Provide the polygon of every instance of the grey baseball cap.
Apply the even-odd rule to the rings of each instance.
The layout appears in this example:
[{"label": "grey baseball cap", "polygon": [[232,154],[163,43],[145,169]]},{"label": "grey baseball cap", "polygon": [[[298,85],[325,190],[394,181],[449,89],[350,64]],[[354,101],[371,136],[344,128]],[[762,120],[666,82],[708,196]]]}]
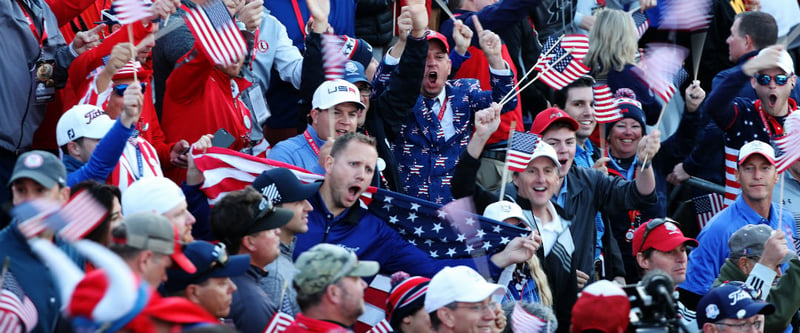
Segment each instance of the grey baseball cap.
[{"label": "grey baseball cap", "polygon": [[[770,226],[763,224],[754,225],[748,224],[737,230],[728,240],[728,245],[730,252],[729,257],[733,258],[746,257],[761,257],[763,253],[765,244],[774,231]],[[782,264],[797,256],[792,252],[783,259]]]},{"label": "grey baseball cap", "polygon": [[18,179],[27,178],[31,179],[48,189],[53,187],[57,184],[62,186],[66,186],[66,169],[62,162],[54,155],[48,152],[39,150],[34,150],[20,155],[16,161],[8,186]]},{"label": "grey baseball cap", "polygon": [[295,264],[298,271],[294,277],[294,283],[298,290],[298,294],[305,295],[309,295],[320,292],[330,285],[347,276],[366,277],[375,275],[379,269],[379,264],[375,261],[359,261],[355,253],[337,245],[322,243],[315,246],[300,255]]}]

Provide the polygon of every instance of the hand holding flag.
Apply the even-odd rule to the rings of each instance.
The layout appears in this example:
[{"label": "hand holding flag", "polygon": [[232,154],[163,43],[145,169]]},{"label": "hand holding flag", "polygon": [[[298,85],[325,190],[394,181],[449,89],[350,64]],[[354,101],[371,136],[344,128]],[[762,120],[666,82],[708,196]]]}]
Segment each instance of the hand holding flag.
[{"label": "hand holding flag", "polygon": [[221,0],[211,0],[189,11],[185,18],[187,25],[199,42],[201,48],[212,60],[216,64],[227,66],[238,63],[246,54],[246,45],[228,10]]}]

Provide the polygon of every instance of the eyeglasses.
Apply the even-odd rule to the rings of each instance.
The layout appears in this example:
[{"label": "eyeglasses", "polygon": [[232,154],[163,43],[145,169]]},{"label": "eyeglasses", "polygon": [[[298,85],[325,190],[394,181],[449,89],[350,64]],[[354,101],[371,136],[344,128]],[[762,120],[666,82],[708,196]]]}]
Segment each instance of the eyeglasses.
[{"label": "eyeglasses", "polygon": [[755,74],[754,77],[759,85],[765,86],[769,85],[772,79],[774,78],[775,82],[778,86],[783,86],[788,82],[789,76],[784,74],[778,74],[773,77],[766,74]]},{"label": "eyeglasses", "polygon": [[746,332],[752,330],[756,330],[756,331],[760,329],[763,323],[761,320],[757,320],[753,322],[748,322],[736,324],[727,323],[723,322],[718,322],[714,324],[718,325],[722,325],[734,328],[734,330],[742,332]]},{"label": "eyeglasses", "polygon": [[453,308],[463,308],[474,311],[479,312],[494,311],[496,304],[495,302],[491,302],[487,304],[483,303],[464,303],[458,302]]},{"label": "eyeglasses", "polygon": [[[118,96],[123,97],[124,95],[125,90],[128,88],[129,84],[117,84],[112,87],[114,91],[114,93]],[[146,90],[146,83],[144,82],[140,82],[141,90],[143,94]]]}]

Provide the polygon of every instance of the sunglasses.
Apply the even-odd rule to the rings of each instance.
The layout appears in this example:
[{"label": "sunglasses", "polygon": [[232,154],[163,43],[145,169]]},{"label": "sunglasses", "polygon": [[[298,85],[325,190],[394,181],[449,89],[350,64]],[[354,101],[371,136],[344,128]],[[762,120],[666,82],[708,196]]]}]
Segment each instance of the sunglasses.
[{"label": "sunglasses", "polygon": [[657,218],[651,220],[647,222],[640,246],[639,247],[639,252],[643,252],[643,247],[646,242],[647,238],[651,232],[651,231],[664,224],[668,222],[678,225],[681,225],[676,221],[669,218]]},{"label": "sunglasses", "polygon": [[[124,95],[125,90],[128,88],[129,84],[117,84],[112,87],[114,91],[114,93],[118,96],[123,97]],[[144,82],[140,82],[141,92],[145,94],[146,88],[146,83]]]},{"label": "sunglasses", "polygon": [[773,77],[766,74],[755,74],[754,77],[759,85],[765,86],[769,85],[772,79],[774,78],[775,82],[778,86],[783,86],[788,82],[789,76],[784,74],[778,74]]}]

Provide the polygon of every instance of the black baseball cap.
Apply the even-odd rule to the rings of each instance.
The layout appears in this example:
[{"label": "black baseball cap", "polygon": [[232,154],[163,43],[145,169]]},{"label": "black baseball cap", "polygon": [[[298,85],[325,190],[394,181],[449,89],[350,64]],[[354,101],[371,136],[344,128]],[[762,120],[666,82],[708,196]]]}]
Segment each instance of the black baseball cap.
[{"label": "black baseball cap", "polygon": [[293,202],[305,200],[311,198],[319,189],[322,183],[318,182],[306,184],[299,180],[293,172],[286,168],[274,168],[269,170],[264,171],[253,181],[252,186],[265,197],[270,200],[273,205],[278,205],[287,202]]}]

